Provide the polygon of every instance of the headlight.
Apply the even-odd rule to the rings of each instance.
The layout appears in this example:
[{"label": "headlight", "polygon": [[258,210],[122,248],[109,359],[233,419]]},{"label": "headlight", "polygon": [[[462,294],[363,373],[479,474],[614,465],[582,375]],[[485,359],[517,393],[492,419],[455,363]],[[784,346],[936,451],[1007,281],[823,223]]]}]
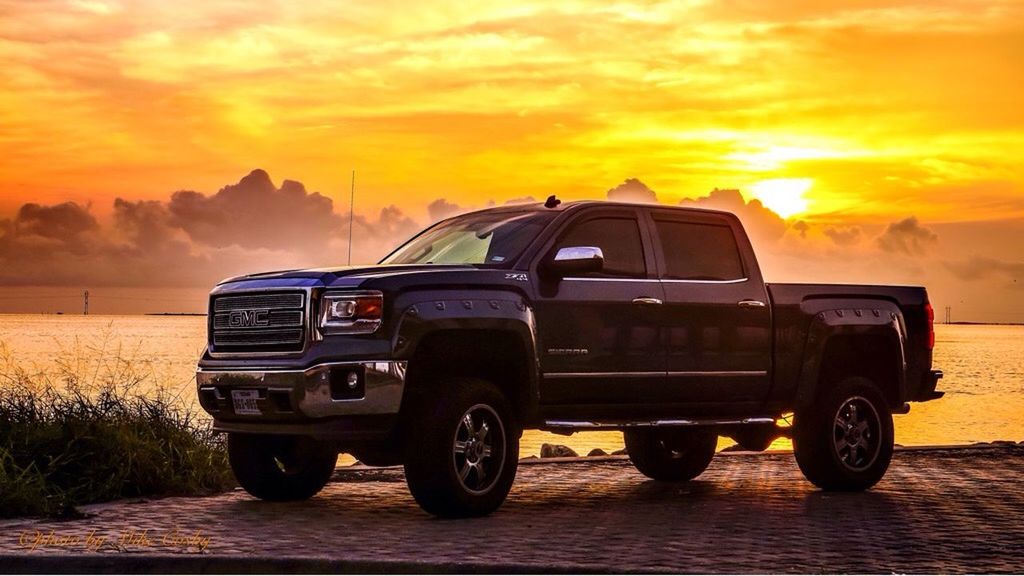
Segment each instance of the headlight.
[{"label": "headlight", "polygon": [[382,325],[383,311],[383,293],[373,291],[346,293],[328,293],[322,296],[320,301],[319,324],[320,330],[325,334],[367,334],[375,332]]}]

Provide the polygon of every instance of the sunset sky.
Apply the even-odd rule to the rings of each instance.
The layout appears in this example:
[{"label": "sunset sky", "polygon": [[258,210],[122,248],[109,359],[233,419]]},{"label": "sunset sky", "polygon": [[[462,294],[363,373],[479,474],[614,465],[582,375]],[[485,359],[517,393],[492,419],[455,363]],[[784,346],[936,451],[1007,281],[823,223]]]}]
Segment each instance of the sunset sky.
[{"label": "sunset sky", "polygon": [[[600,198],[631,177],[626,196],[676,204],[683,200],[737,211],[751,229],[769,277],[773,279],[926,284],[937,306],[953,305],[955,320],[1024,321],[1024,3],[1007,1],[831,2],[319,2],[47,0],[0,1],[0,312],[73,310],[80,289],[92,289],[100,312],[202,311],[204,293],[222,276],[272,267],[344,263],[350,170],[357,169],[357,257],[369,262],[432,219],[466,209],[531,197]],[[244,215],[229,225],[218,225],[223,214]],[[251,230],[274,230],[258,239]]]}]

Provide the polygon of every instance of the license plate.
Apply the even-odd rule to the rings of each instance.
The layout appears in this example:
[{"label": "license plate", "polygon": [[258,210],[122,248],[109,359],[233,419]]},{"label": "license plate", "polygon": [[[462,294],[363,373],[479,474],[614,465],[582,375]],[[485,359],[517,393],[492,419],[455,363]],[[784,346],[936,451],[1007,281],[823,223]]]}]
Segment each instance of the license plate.
[{"label": "license plate", "polygon": [[258,395],[258,390],[232,390],[231,394],[235,414],[244,415],[261,415],[261,412],[257,405]]}]

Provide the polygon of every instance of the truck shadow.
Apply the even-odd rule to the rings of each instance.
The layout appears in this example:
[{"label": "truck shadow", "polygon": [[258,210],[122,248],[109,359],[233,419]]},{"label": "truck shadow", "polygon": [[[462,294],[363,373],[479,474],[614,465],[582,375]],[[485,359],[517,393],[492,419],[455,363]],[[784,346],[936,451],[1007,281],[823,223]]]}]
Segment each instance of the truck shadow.
[{"label": "truck shadow", "polygon": [[[292,541],[316,542],[327,538],[340,550],[371,550],[380,555],[392,549],[424,558],[471,557],[479,553],[479,541],[506,543],[490,551],[492,562],[522,560],[523,553],[540,562],[606,563],[622,567],[625,550],[641,566],[686,566],[685,558],[715,562],[698,565],[718,571],[786,571],[786,566],[819,566],[818,571],[864,572],[942,570],[943,555],[935,553],[937,527],[944,521],[930,497],[910,498],[903,491],[887,492],[885,485],[864,493],[825,493],[787,475],[738,479],[720,475],[681,484],[654,482],[619,469],[616,475],[584,474],[566,479],[567,472],[535,474],[515,487],[503,507],[487,518],[441,520],[422,513],[401,482],[334,482],[319,496],[307,502],[274,504],[243,497],[232,498],[220,512],[232,524],[260,534],[285,530]],[[994,542],[974,542],[971,554],[998,554]]]}]

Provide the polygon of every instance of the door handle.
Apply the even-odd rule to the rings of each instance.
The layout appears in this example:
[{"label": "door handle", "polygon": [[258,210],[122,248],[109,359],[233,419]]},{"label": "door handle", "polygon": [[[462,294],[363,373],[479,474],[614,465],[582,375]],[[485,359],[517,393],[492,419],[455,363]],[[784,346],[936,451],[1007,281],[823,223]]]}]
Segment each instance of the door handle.
[{"label": "door handle", "polygon": [[738,302],[738,306],[742,307],[753,308],[761,308],[766,307],[766,303],[762,301],[756,300],[743,300]]},{"label": "door handle", "polygon": [[638,305],[661,305],[664,303],[661,299],[649,297],[637,297],[632,300],[632,303]]}]

